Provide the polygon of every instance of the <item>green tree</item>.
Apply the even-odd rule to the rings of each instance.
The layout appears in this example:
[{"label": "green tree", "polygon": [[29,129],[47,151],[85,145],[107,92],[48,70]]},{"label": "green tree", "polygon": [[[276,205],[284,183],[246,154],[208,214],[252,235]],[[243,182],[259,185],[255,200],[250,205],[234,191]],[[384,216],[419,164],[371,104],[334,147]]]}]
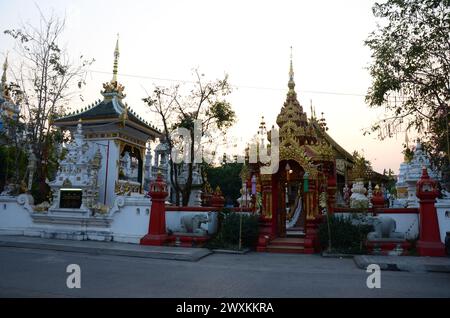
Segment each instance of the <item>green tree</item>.
[{"label": "green tree", "polygon": [[46,179],[55,167],[55,160],[53,152],[55,142],[59,142],[60,136],[52,126],[52,120],[64,114],[69,102],[76,92],[73,87],[82,88],[87,68],[93,61],[80,56],[79,62],[73,62],[64,48],[60,44],[66,21],[55,16],[45,17],[40,11],[40,22],[38,26],[23,24],[17,29],[4,30],[4,33],[12,37],[16,42],[17,59],[15,59],[14,82],[16,86],[20,88],[21,96],[19,105],[22,111],[22,117],[26,131],[26,142],[22,146],[27,148],[31,147],[37,159],[37,170],[35,175],[39,185],[37,192],[45,196],[49,189],[46,185]]},{"label": "green tree", "polygon": [[[187,154],[186,160],[179,161],[170,154],[169,163],[171,170],[170,181],[175,190],[177,204],[187,205],[189,200],[192,187],[194,166],[197,156],[205,154],[204,150],[207,145],[217,144],[217,135],[214,139],[214,132],[225,133],[235,120],[235,114],[226,98],[230,94],[231,90],[227,75],[222,79],[211,81],[204,81],[204,76],[195,68],[194,73],[196,78],[193,85],[189,88],[177,86],[173,87],[156,87],[151,95],[142,100],[159,116],[162,123],[162,131],[170,153]],[[178,178],[181,171],[187,167],[187,179],[181,184]],[[182,127],[188,132],[187,136],[181,136],[173,133]]]},{"label": "green tree", "polygon": [[383,3],[376,3],[373,8],[373,13],[379,23],[377,28],[364,43],[371,49],[373,61],[369,68],[373,81],[366,96],[367,101],[371,107],[385,107],[386,116],[373,124],[367,133],[376,132],[380,139],[389,138],[399,132],[411,129],[416,130],[430,153],[435,165],[442,170],[448,170],[450,154],[449,132],[450,72],[450,0],[388,0]]},{"label": "green tree", "polygon": [[351,172],[351,178],[354,180],[366,180],[370,179],[370,174],[373,170],[372,167],[371,162],[364,157],[364,155],[355,150],[352,155],[354,161],[354,165]]},{"label": "green tree", "polygon": [[214,190],[218,186],[219,186],[225,198],[227,204],[235,204],[237,199],[241,196],[240,191],[242,186],[241,182],[240,173],[242,169],[242,163],[224,163],[219,166],[206,165],[205,171],[207,175],[208,181],[211,185]]}]

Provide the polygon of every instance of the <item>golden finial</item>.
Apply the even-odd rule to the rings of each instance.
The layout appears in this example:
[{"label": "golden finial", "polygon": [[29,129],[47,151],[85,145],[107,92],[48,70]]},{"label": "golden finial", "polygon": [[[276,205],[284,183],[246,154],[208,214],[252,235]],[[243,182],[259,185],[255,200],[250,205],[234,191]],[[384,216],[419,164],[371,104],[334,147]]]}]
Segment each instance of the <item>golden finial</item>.
[{"label": "golden finial", "polygon": [[289,76],[289,80],[288,85],[290,93],[291,92],[293,92],[295,85],[294,79],[293,62],[292,46],[289,48],[291,49],[290,58],[290,65]]},{"label": "golden finial", "polygon": [[114,56],[113,74],[112,82],[117,82],[118,64],[118,60],[120,55],[119,50],[119,34],[117,34],[116,47],[115,45]]},{"label": "golden finial", "polygon": [[294,81],[293,80],[294,75],[293,66],[293,60],[292,45],[290,48],[290,69],[289,74],[290,80]]}]

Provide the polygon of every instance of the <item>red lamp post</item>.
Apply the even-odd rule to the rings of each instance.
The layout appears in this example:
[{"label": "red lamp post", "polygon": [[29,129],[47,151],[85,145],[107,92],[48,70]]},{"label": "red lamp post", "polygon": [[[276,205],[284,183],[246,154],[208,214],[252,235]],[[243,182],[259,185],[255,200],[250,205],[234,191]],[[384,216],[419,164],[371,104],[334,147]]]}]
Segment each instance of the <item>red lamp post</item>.
[{"label": "red lamp post", "polygon": [[435,200],[439,194],[437,187],[437,182],[429,177],[426,168],[423,168],[421,179],[417,182],[416,189],[416,194],[419,199],[420,207],[420,227],[419,231],[420,235],[419,240],[417,243],[417,249],[420,256],[445,256],[445,245],[440,241],[439,225],[435,205]]},{"label": "red lamp post", "polygon": [[167,185],[160,174],[158,174],[157,179],[151,183],[149,192],[152,202],[149,224],[148,232],[145,236],[141,238],[140,243],[142,245],[163,245],[167,241],[168,237],[166,230],[165,213],[165,200],[168,194]]}]

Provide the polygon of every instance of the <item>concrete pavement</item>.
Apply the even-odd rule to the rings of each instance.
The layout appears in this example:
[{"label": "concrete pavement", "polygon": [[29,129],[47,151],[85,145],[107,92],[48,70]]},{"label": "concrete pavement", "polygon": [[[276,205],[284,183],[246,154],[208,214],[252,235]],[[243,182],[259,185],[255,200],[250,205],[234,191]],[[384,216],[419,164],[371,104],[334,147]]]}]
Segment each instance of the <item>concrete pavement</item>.
[{"label": "concrete pavement", "polygon": [[[196,298],[201,297],[222,298],[285,297],[289,298],[312,297],[450,297],[450,275],[446,273],[381,271],[381,289],[369,289],[366,284],[369,273],[356,267],[352,259],[324,258],[319,255],[249,253],[244,255],[234,254],[214,254],[200,259],[196,262],[182,262],[174,260],[82,253],[65,252],[50,250],[9,247],[0,247],[0,297],[143,297]],[[66,271],[69,264],[78,264],[81,269],[81,289],[70,289],[65,285],[69,275]]]}]

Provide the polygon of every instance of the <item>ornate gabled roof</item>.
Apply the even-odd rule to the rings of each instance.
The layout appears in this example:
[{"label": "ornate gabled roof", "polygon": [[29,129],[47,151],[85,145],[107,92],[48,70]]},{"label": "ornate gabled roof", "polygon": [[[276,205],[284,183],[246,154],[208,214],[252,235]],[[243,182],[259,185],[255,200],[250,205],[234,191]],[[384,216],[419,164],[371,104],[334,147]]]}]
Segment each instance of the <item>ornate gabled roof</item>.
[{"label": "ornate gabled roof", "polygon": [[354,161],[354,157],[335,141],[321,126],[317,121],[313,119],[311,122],[314,127],[319,133],[318,133],[321,139],[323,140],[334,149],[338,154],[342,155],[343,159],[345,159],[353,163]]},{"label": "ornate gabled roof", "polygon": [[286,149],[285,153],[288,153],[287,149],[296,149],[297,152],[302,154],[311,160],[316,161],[333,161],[337,156],[341,156],[349,161],[353,162],[353,156],[350,154],[338,144],[326,133],[324,126],[320,124],[313,114],[313,110],[310,120],[307,116],[297,98],[295,87],[294,75],[292,57],[292,52],[291,54],[288,87],[289,88],[286,99],[276,121],[279,127],[280,149]]},{"label": "ornate gabled roof", "polygon": [[137,129],[141,128],[159,137],[162,133],[154,126],[144,119],[136,112],[129,109],[127,104],[121,101],[127,96],[124,93],[124,86],[117,81],[119,50],[118,41],[117,39],[114,55],[113,77],[111,81],[103,84],[103,89],[101,93],[103,96],[103,100],[99,100],[92,104],[79,110],[73,112],[66,116],[58,118],[53,122],[57,126],[72,126],[77,124],[80,119],[85,122],[94,121],[113,121],[122,122],[124,125],[128,122],[132,122]]},{"label": "ornate gabled roof", "polygon": [[283,146],[288,147],[292,146],[297,147],[307,144],[314,144],[317,142],[317,138],[315,130],[312,125],[308,122],[307,116],[302,107],[297,99],[297,95],[295,91],[294,73],[293,70],[292,53],[291,53],[289,77],[288,88],[289,88],[286,99],[276,121],[280,129],[280,145]]},{"label": "ornate gabled roof", "polygon": [[105,96],[104,92],[102,92],[105,97],[103,100],[99,100],[91,105],[84,108],[80,111],[80,109],[66,116],[58,118],[53,122],[57,126],[74,125],[81,119],[85,122],[90,120],[103,121],[112,121],[116,120],[117,122],[121,121],[124,123],[128,121],[132,122],[142,127],[152,131],[155,135],[161,135],[162,133],[154,126],[144,119],[133,110],[129,109],[127,104],[123,104],[121,99],[116,92],[113,96]]}]

